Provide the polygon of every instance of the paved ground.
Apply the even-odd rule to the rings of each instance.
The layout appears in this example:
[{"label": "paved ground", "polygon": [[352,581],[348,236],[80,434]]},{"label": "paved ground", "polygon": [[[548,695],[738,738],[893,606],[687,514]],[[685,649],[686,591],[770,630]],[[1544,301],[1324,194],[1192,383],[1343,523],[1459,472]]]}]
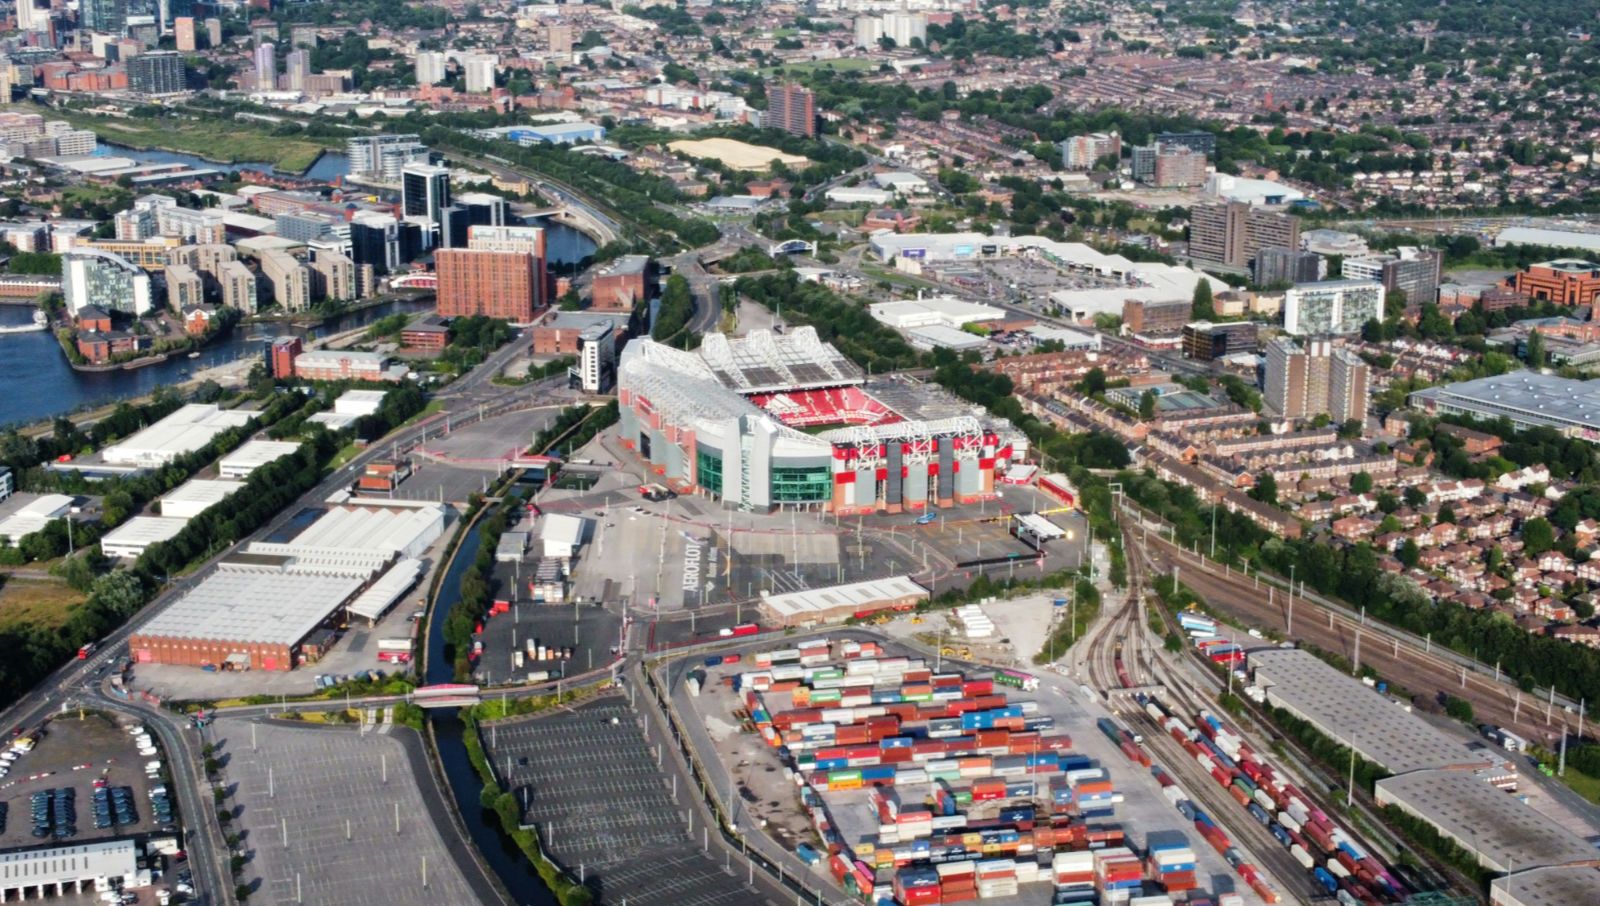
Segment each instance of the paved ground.
[{"label": "paved ground", "polygon": [[424,448],[427,452],[462,465],[496,469],[505,460],[521,454],[527,449],[536,434],[550,423],[560,413],[559,405],[509,413],[442,434],[428,441]]},{"label": "paved ground", "polygon": [[[62,843],[73,844],[157,831],[149,804],[150,781],[145,777],[144,764],[152,760],[165,760],[165,753],[141,757],[125,725],[97,713],[86,713],[80,721],[77,712],[69,712],[48,722],[43,736],[33,750],[12,763],[8,774],[0,784],[0,801],[7,809],[0,847],[29,847],[50,844],[51,840],[32,837],[31,795],[37,791],[69,788],[74,791],[77,834]],[[136,823],[98,830],[94,825],[93,802],[93,781],[104,778],[110,787],[130,787]]]},{"label": "paved ground", "polygon": [[698,843],[690,840],[685,819],[687,799],[680,805],[656,765],[656,751],[646,743],[635,716],[623,699],[612,695],[563,713],[509,720],[485,732],[485,743],[504,784],[525,801],[524,823],[536,826],[558,861],[574,873],[582,873],[601,901],[646,906],[743,906],[758,901],[742,882],[703,854]]},{"label": "paved ground", "polygon": [[251,904],[315,903],[321,906],[389,906],[482,903],[457,858],[470,858],[449,848],[437,828],[447,825],[440,800],[424,797],[419,782],[420,741],[407,730],[360,734],[353,729],[297,726],[267,722],[255,726],[256,747],[252,750],[249,723],[223,720],[213,727],[226,760],[224,773],[237,805],[233,828],[245,832],[244,847],[252,856],[242,875],[254,887]]}]

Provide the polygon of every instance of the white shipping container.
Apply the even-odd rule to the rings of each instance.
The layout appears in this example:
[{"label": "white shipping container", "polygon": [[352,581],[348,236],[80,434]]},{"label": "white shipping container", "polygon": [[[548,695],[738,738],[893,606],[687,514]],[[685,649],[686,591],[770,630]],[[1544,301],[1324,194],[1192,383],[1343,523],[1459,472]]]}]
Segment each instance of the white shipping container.
[{"label": "white shipping container", "polygon": [[1287,811],[1280,811],[1277,815],[1277,820],[1279,824],[1288,829],[1298,832],[1302,826],[1302,822],[1298,821]]},{"label": "white shipping container", "polygon": [[1240,894],[1230,892],[1219,895],[1217,899],[1218,906],[1244,906],[1244,900]]},{"label": "white shipping container", "polygon": [[1163,795],[1171,805],[1175,807],[1181,802],[1189,798],[1183,790],[1175,785],[1162,788]]},{"label": "white shipping container", "polygon": [[1315,867],[1315,861],[1306,850],[1304,847],[1297,843],[1290,846],[1290,853],[1293,858],[1302,865],[1303,868],[1309,870]]},{"label": "white shipping container", "polygon": [[1277,811],[1276,803],[1268,793],[1263,789],[1258,788],[1255,792],[1253,797],[1258,805],[1266,811],[1270,815]]},{"label": "white shipping container", "polygon": [[1335,858],[1329,858],[1325,864],[1326,869],[1337,878],[1344,878],[1350,876],[1350,872]]}]

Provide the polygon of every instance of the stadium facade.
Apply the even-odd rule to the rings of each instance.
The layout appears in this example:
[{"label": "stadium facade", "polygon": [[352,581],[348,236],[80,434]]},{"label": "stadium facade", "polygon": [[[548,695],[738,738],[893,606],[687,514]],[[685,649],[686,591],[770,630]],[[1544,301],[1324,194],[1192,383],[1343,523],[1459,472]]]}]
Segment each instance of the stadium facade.
[{"label": "stadium facade", "polygon": [[1009,423],[986,422],[973,414],[943,414],[935,418],[909,418],[867,392],[862,371],[807,326],[781,334],[759,330],[740,340],[709,333],[698,351],[689,352],[638,339],[626,346],[619,367],[620,434],[624,442],[677,492],[708,494],[732,507],[761,510],[796,507],[841,513],[915,510],[972,501],[993,494],[997,469],[1002,473],[1018,446]]}]

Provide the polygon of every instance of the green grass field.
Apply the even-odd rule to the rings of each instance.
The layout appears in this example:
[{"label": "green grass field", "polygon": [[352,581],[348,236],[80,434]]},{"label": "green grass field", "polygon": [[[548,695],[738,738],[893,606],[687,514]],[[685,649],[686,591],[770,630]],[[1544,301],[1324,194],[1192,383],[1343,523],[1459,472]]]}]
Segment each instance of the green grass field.
[{"label": "green grass field", "polygon": [[[311,166],[324,151],[338,146],[337,142],[297,136],[275,136],[264,130],[234,121],[202,121],[170,118],[155,122],[94,116],[77,111],[52,109],[44,112],[47,118],[64,120],[79,128],[92,130],[104,141],[140,150],[158,149],[186,153],[225,163],[263,162],[288,172],[302,172]],[[35,108],[17,105],[5,109],[35,113]]]},{"label": "green grass field", "polygon": [[840,59],[799,62],[763,68],[761,71],[764,76],[770,77],[780,72],[790,75],[801,75],[820,69],[832,69],[837,72],[866,71],[876,71],[879,66],[879,61],[863,58],[853,57]]},{"label": "green grass field", "polygon": [[84,601],[84,595],[61,583],[11,579],[0,587],[0,627],[7,628],[20,625],[29,625],[52,629],[64,625],[72,609]]}]

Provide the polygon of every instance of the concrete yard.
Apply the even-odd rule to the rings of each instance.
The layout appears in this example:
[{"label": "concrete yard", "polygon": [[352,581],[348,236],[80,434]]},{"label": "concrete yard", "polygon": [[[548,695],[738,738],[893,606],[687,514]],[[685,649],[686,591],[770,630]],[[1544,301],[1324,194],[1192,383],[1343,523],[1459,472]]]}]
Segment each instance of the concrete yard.
[{"label": "concrete yard", "polygon": [[444,432],[441,423],[441,433],[428,439],[420,452],[449,461],[459,466],[498,470],[504,462],[525,452],[538,432],[544,429],[560,412],[561,406],[547,406],[503,414],[465,427]]},{"label": "concrete yard", "polygon": [[525,802],[524,825],[536,827],[547,848],[570,873],[581,874],[596,894],[596,902],[638,904],[642,906],[743,906],[761,901],[744,883],[743,872],[737,878],[703,854],[697,837],[691,840],[685,820],[692,791],[677,791],[678,800],[657,767],[655,750],[646,741],[633,711],[621,697],[613,695],[561,712],[507,720],[481,728],[482,737],[501,783]]},{"label": "concrete yard", "polygon": [[283,904],[302,902],[330,906],[392,906],[487,902],[485,882],[457,841],[447,843],[443,835],[451,826],[444,804],[424,766],[421,740],[408,730],[360,733],[350,728],[304,727],[278,722],[257,723],[253,749],[250,723],[223,719],[213,726],[235,812],[231,827],[244,833],[250,859],[241,875],[253,886],[252,903]]}]

